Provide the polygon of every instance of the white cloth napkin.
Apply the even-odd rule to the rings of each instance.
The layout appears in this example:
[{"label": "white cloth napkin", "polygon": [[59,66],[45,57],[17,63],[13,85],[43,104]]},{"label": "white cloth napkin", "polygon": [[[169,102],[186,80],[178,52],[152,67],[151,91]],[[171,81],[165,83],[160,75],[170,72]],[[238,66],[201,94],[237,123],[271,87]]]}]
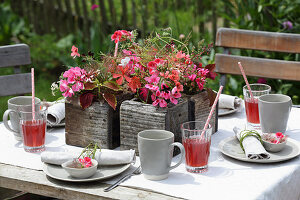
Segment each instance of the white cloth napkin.
[{"label": "white cloth napkin", "polygon": [[234,109],[238,108],[241,104],[242,100],[239,98],[238,97],[224,94],[221,94],[219,100],[219,108],[223,108]]},{"label": "white cloth napkin", "polygon": [[[247,136],[249,137],[245,137],[242,143],[243,146],[245,151],[246,156],[250,159],[269,159],[270,157],[269,153],[266,151],[261,143],[256,137],[252,136]],[[234,127],[233,130],[235,133],[239,141],[241,136],[240,134],[242,130],[244,130],[243,128],[239,127]]]},{"label": "white cloth napkin", "polygon": [[[97,160],[99,165],[110,165],[127,164],[132,162],[135,158],[135,150],[113,151],[115,150],[104,150],[106,151],[97,152],[95,156],[96,161]],[[80,153],[79,154],[74,152],[42,152],[41,155],[41,161],[47,163],[51,164],[60,165],[65,162],[73,159],[78,157]]]},{"label": "white cloth napkin", "polygon": [[48,110],[47,121],[50,126],[52,125],[56,125],[60,124],[65,117],[65,103],[63,102],[57,102],[59,103],[55,103],[48,107]]}]

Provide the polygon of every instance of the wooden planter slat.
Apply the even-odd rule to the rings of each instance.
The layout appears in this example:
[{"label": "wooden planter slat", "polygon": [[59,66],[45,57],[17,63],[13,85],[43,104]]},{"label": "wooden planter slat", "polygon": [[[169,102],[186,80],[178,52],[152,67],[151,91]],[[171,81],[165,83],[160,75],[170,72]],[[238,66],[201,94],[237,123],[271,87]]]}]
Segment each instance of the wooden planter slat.
[{"label": "wooden planter slat", "polygon": [[129,94],[125,94],[118,97],[118,105],[115,111],[106,102],[102,101],[98,101],[94,102],[91,106],[83,110],[78,103],[78,99],[74,99],[70,102],[65,104],[66,114],[66,144],[70,145],[83,147],[87,146],[91,142],[100,144],[101,148],[110,149],[114,149],[120,145],[120,124],[119,111],[121,102],[127,99],[131,99],[133,95]]},{"label": "wooden planter slat", "polygon": [[[190,121],[206,121],[208,117],[211,107],[209,107],[210,102],[209,100],[207,91],[204,91],[200,93],[194,95],[188,96],[189,102],[189,108],[192,113],[190,116],[191,116]],[[211,118],[210,123],[212,127],[212,133],[215,133],[217,130],[217,107]]]},{"label": "wooden planter slat", "polygon": [[[129,100],[122,103],[120,110],[120,138],[121,136],[120,146],[121,150],[130,149],[135,149],[137,154],[138,154],[137,134],[141,131],[148,129],[160,129],[167,130],[173,132],[175,137],[175,141],[181,142],[181,137],[180,124],[184,122],[188,121],[189,117],[188,106],[188,102],[184,101],[174,106],[167,108],[158,108],[151,105],[142,103],[134,100]],[[175,148],[175,154],[179,153]]]}]

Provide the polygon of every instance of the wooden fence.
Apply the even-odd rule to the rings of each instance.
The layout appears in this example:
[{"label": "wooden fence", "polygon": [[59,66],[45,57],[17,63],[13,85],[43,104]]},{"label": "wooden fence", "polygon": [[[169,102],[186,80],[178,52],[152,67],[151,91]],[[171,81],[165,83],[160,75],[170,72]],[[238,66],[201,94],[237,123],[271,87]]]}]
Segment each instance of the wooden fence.
[{"label": "wooden fence", "polygon": [[[211,21],[212,26],[211,28],[213,36],[215,36],[217,27],[216,2],[210,3],[210,5],[205,5],[203,0],[11,0],[10,2],[13,10],[22,17],[26,17],[33,26],[34,31],[39,34],[51,33],[55,33],[61,36],[71,33],[79,29],[82,30],[84,38],[88,41],[90,40],[90,28],[94,23],[98,23],[102,34],[112,33],[115,29],[138,29],[142,34],[142,36],[150,32],[149,27],[149,23],[153,23],[155,27],[162,27],[168,25],[168,21],[162,21],[159,14],[165,9],[180,10],[188,9],[190,6],[194,6],[193,16],[196,17],[211,10],[212,12]],[[199,33],[204,33],[205,29],[204,20],[199,20],[195,26],[198,26]],[[96,3],[99,7],[92,11],[90,6]]]}]

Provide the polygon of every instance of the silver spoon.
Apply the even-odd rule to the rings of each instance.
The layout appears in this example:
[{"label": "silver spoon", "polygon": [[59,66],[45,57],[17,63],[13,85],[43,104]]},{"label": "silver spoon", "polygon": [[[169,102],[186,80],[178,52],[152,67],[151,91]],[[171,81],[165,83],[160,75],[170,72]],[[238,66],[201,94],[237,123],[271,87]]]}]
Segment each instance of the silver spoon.
[{"label": "silver spoon", "polygon": [[138,175],[141,174],[141,166],[139,166],[139,167],[135,169],[132,173],[126,175],[121,178],[112,185],[104,189],[105,192],[107,192],[113,189],[119,185],[119,184],[123,182],[129,178],[134,175]]}]

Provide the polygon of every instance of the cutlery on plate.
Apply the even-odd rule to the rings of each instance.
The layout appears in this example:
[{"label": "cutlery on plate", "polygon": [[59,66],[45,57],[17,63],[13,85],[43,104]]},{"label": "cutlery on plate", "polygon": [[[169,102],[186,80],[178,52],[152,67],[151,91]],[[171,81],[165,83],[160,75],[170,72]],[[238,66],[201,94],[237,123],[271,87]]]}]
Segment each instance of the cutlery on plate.
[{"label": "cutlery on plate", "polygon": [[133,171],[133,172],[126,175],[121,178],[113,184],[110,186],[104,189],[105,192],[107,192],[113,189],[119,185],[119,184],[123,182],[129,178],[134,175],[138,175],[141,174],[141,166],[140,166]]}]

